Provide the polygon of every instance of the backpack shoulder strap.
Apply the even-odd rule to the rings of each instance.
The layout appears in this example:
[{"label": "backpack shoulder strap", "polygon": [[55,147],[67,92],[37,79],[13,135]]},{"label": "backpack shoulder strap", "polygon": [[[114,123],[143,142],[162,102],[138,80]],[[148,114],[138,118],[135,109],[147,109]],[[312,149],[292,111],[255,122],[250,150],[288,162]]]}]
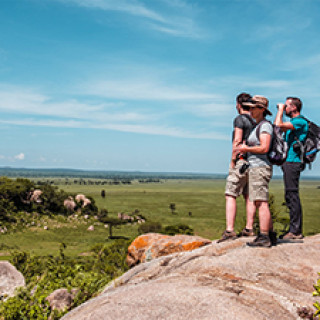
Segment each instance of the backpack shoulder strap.
[{"label": "backpack shoulder strap", "polygon": [[301,115],[300,114],[300,118],[305,119],[303,120],[307,121],[308,124],[312,122],[311,121],[305,117]]},{"label": "backpack shoulder strap", "polygon": [[[300,155],[299,157],[302,164],[304,164],[305,147],[303,143],[298,138],[296,132],[296,130],[292,130],[294,138],[296,144],[299,145],[300,151]],[[298,116],[308,122],[308,128],[309,130],[310,122],[308,119],[301,115]]]},{"label": "backpack shoulder strap", "polygon": [[271,122],[265,119],[261,121],[257,126],[256,130],[256,134],[257,140],[261,140],[259,139],[261,127],[263,123],[268,122],[272,125]]}]

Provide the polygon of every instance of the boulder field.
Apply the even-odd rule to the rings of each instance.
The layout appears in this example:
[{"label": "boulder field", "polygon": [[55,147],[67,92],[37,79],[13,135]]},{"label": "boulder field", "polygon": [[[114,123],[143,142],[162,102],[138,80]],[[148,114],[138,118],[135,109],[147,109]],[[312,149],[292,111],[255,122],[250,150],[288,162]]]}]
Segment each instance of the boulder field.
[{"label": "boulder field", "polygon": [[219,244],[215,241],[209,244],[191,251],[179,252],[156,258],[148,262],[139,264],[111,283],[98,297],[94,298],[73,310],[64,316],[63,320],[112,320],[117,319],[148,320],[152,319],[181,320],[191,319],[208,320],[279,320],[300,319],[297,312],[299,308],[305,307],[315,310],[312,305],[316,301],[320,301],[320,297],[312,297],[313,287],[319,277],[320,267],[320,235],[308,237],[297,243],[287,243],[283,242],[272,248],[249,248],[245,243],[251,238],[241,238]]}]

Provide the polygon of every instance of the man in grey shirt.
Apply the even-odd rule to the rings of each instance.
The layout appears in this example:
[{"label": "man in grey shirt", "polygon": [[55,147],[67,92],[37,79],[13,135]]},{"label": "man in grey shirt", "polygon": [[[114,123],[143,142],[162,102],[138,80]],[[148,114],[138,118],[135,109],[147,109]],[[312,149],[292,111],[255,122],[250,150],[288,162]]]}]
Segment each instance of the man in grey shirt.
[{"label": "man in grey shirt", "polygon": [[[250,107],[242,105],[244,102],[248,101],[253,97],[246,93],[240,93],[236,99],[236,107],[239,114],[234,120],[233,126],[234,128],[232,136],[232,154],[228,177],[227,178],[225,193],[226,205],[226,228],[218,242],[219,243],[228,240],[236,239],[237,235],[234,230],[237,207],[236,200],[240,195],[243,195],[246,201],[247,217],[253,217],[254,215],[255,208],[253,204],[248,202],[248,193],[247,189],[248,179],[248,171],[241,172],[240,168],[242,168],[247,162],[244,155],[240,155],[235,152],[235,147],[247,140],[251,132],[255,125],[255,123],[250,114]],[[253,219],[247,219],[246,228],[241,233],[242,236],[254,236],[253,227]]]}]

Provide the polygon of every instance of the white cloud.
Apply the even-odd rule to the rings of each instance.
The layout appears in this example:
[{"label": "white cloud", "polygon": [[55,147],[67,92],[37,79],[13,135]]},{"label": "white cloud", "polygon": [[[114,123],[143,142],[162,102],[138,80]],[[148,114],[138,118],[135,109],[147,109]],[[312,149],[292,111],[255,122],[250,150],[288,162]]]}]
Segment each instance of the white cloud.
[{"label": "white cloud", "polygon": [[289,58],[287,57],[283,65],[282,64],[282,69],[286,71],[295,71],[304,70],[308,72],[306,73],[314,73],[318,75],[318,69],[320,62],[320,53],[317,53],[310,56],[298,57],[291,57]]},{"label": "white cloud", "polygon": [[[94,9],[99,9],[105,11],[116,11],[142,18],[155,30],[175,36],[194,38],[203,38],[206,33],[197,26],[190,12],[192,12],[187,4],[182,1],[177,1],[170,5],[166,1],[162,2],[168,6],[162,13],[149,8],[152,2],[147,2],[148,6],[141,1],[135,0],[59,0],[55,0],[64,3],[71,3],[83,7]],[[175,11],[171,11],[173,7],[177,10]]]},{"label": "white cloud", "polygon": [[134,112],[123,112],[117,111],[117,108],[123,105],[122,103],[102,103],[98,104],[90,103],[84,103],[80,102],[75,99],[70,99],[60,102],[55,102],[51,97],[37,93],[32,90],[19,87],[2,86],[0,88],[0,110],[4,112],[34,115],[49,116],[78,119],[103,121],[107,119],[109,121],[144,121],[148,120],[148,116]]},{"label": "white cloud", "polygon": [[90,123],[81,121],[67,120],[63,121],[49,120],[21,119],[23,120],[0,120],[0,123],[15,125],[32,126],[32,127],[39,126],[51,127],[72,128],[83,128],[98,129],[111,130],[125,132],[147,134],[154,135],[158,135],[182,138],[204,139],[219,140],[229,140],[229,135],[226,135],[220,132],[206,132],[202,133],[189,131],[179,128],[165,126],[153,125],[133,124],[99,123],[101,124],[94,123]]},{"label": "white cloud", "polygon": [[279,79],[261,80],[263,79],[258,77],[252,76],[226,76],[218,79],[213,79],[212,78],[211,83],[218,86],[219,85],[225,86],[229,85],[229,86],[241,88],[245,84],[246,87],[251,88],[249,87],[257,88],[270,89],[274,89],[286,87],[298,83],[294,80],[285,80]]},{"label": "white cloud", "polygon": [[15,156],[14,155],[14,159],[19,160],[24,160],[25,158],[25,154],[23,153],[21,153],[19,154]]},{"label": "white cloud", "polygon": [[[222,112],[223,106],[205,105],[210,101],[222,100],[222,96],[197,90],[190,87],[170,87],[152,80],[148,81],[133,80],[101,81],[84,85],[78,90],[82,100],[88,100],[89,94],[91,101],[104,101],[103,103],[91,102],[81,102],[74,98],[57,102],[49,95],[40,93],[34,89],[0,84],[0,111],[8,115],[2,118],[1,123],[5,124],[73,128],[90,128],[111,130],[178,137],[206,139],[227,139],[223,134],[209,132],[208,128],[207,132],[200,131],[193,125],[188,125],[195,108],[189,107],[203,101],[203,106],[198,107],[200,113],[213,116],[218,112]],[[180,121],[179,128],[162,125],[165,123],[176,123]],[[188,116],[189,120],[181,122],[179,118]],[[209,111],[211,107],[221,109],[221,111],[216,109]]]},{"label": "white cloud", "polygon": [[227,116],[229,115],[234,111],[235,107],[234,105],[230,104],[217,102],[213,102],[208,104],[198,105],[192,108],[190,111],[194,113],[195,115],[206,118],[209,117],[223,116]]},{"label": "white cloud", "polygon": [[208,100],[220,97],[220,95],[210,93],[200,92],[189,87],[180,87],[168,86],[157,83],[151,80],[146,80],[132,79],[130,80],[114,80],[102,81],[85,84],[81,90],[81,92],[92,95],[114,99],[135,100],[153,100],[164,101],[169,100],[173,101],[178,100]]},{"label": "white cloud", "polygon": [[117,1],[111,0],[60,0],[60,2],[69,3],[73,3],[79,6],[90,8],[95,8],[108,11],[108,10],[124,12],[129,14],[146,18],[156,21],[165,22],[165,19],[154,11],[147,8],[140,2],[136,1],[118,0]]}]

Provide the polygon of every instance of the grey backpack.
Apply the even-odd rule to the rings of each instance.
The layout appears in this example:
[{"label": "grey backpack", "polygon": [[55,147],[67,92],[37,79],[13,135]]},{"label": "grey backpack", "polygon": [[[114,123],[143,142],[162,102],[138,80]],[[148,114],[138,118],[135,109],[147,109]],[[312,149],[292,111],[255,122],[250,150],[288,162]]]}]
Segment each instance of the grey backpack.
[{"label": "grey backpack", "polygon": [[283,133],[279,127],[273,124],[266,120],[263,120],[258,124],[256,132],[257,138],[259,140],[260,131],[262,123],[264,122],[268,122],[272,125],[273,129],[273,133],[271,142],[269,150],[267,154],[268,159],[272,165],[276,165],[280,166],[281,165],[285,162],[287,157],[288,147],[287,143],[284,139],[283,137]]}]

